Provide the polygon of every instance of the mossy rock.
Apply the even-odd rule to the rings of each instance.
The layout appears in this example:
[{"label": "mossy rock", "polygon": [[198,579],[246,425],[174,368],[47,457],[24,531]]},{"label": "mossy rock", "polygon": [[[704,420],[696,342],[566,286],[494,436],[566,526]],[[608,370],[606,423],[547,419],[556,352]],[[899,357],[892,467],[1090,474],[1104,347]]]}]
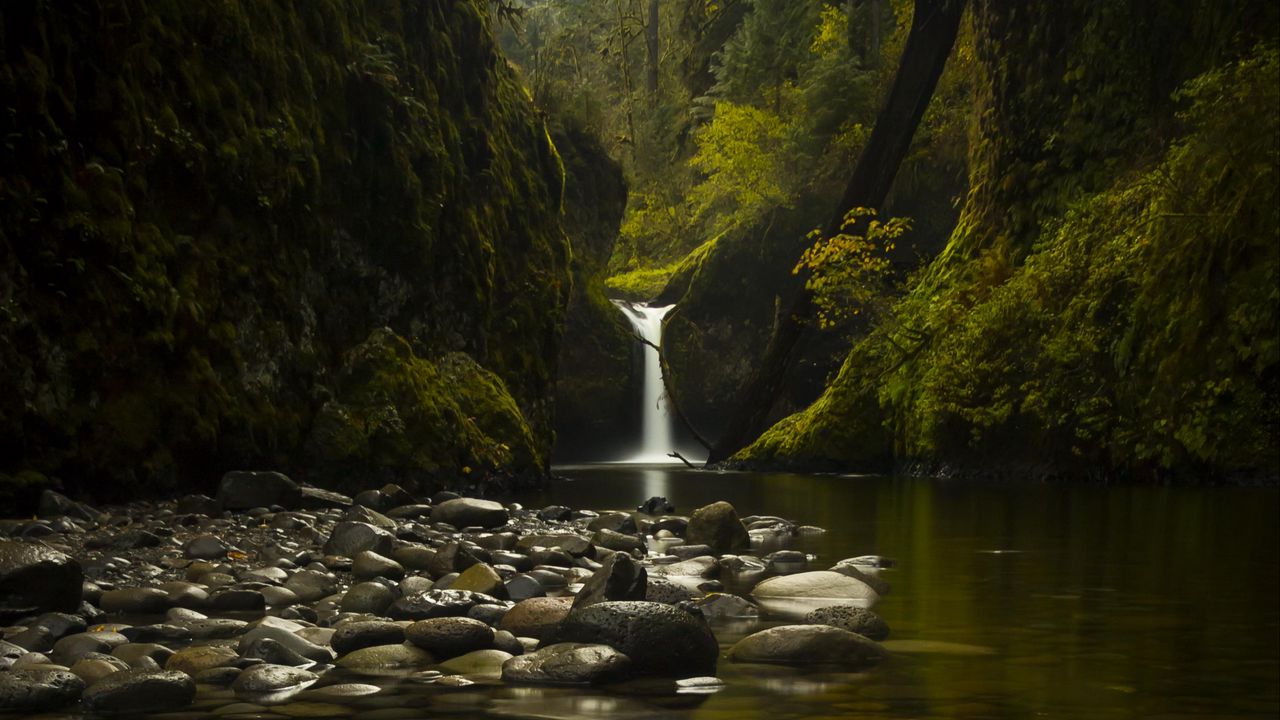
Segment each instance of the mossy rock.
[{"label": "mossy rock", "polygon": [[521,413],[499,377],[482,368],[464,353],[451,353],[434,362],[417,357],[407,342],[388,329],[379,329],[348,354],[340,370],[335,395],[320,408],[307,443],[311,460],[307,475],[327,486],[354,490],[390,481],[412,488],[432,489],[480,479],[489,474],[537,476],[545,462]]}]

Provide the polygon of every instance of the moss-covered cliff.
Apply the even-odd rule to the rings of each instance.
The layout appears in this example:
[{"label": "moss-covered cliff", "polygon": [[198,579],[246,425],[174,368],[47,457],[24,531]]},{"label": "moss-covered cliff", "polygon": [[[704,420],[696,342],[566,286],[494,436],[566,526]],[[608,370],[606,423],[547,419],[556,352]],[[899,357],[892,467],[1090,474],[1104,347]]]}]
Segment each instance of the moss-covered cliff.
[{"label": "moss-covered cliff", "polygon": [[642,346],[636,341],[629,322],[607,298],[603,276],[616,241],[627,198],[627,188],[621,169],[596,138],[569,122],[561,121],[552,134],[562,156],[566,175],[563,225],[573,248],[572,273],[574,281],[565,321],[556,389],[556,459],[593,460],[615,457],[640,431],[640,409]]},{"label": "moss-covered cliff", "polygon": [[[567,245],[558,222],[564,172],[547,132],[491,40],[487,3],[475,0],[437,2],[320,0],[298,3],[149,0],[70,3],[15,0],[0,7],[0,284],[0,472],[57,475],[72,488],[117,495],[140,488],[199,486],[229,467],[272,467],[353,484],[362,473],[413,483],[453,482],[467,462],[518,473],[539,473],[550,448],[556,354],[569,285]],[[375,441],[359,452],[325,445],[399,432],[399,443],[449,449],[448,458],[420,452],[386,456]],[[366,383],[351,361],[368,339],[392,374],[403,363],[405,378]],[[396,395],[416,379],[433,378],[416,387],[442,408],[413,408],[412,393]],[[398,408],[417,419],[408,422],[349,409]],[[336,456],[356,459],[339,479],[323,463]],[[473,447],[478,433],[512,451],[496,454]],[[507,421],[486,424],[482,407],[494,404]]]},{"label": "moss-covered cliff", "polygon": [[951,242],[885,324],[852,351],[836,381],[812,407],[778,424],[738,457],[740,464],[872,468],[889,456],[967,471],[1140,478],[1277,475],[1277,364],[1280,358],[1277,280],[1280,273],[1280,156],[1274,127],[1280,106],[1275,4],[1198,2],[1158,8],[1143,2],[1045,2],[1017,6],[991,2],[975,3],[980,99],[969,196]]}]

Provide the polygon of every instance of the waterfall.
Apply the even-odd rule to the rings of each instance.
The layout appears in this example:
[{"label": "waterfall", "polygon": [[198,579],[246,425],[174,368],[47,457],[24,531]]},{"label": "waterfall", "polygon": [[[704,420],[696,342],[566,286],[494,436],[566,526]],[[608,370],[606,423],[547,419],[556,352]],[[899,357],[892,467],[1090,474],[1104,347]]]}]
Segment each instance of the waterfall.
[{"label": "waterfall", "polygon": [[662,320],[674,306],[653,307],[643,304],[614,301],[627,317],[638,335],[653,345],[644,346],[644,374],[642,398],[642,435],[639,449],[634,455],[621,461],[627,463],[665,464],[680,462],[667,454],[676,450],[674,419],[668,409],[659,354],[655,346],[661,346]]}]

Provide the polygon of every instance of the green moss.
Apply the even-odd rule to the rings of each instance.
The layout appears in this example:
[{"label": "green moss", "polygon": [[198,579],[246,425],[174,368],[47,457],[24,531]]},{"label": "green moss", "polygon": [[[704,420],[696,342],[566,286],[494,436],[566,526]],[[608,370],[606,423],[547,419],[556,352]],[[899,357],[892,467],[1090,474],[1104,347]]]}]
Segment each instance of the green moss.
[{"label": "green moss", "polygon": [[609,295],[616,298],[634,301],[648,301],[658,296],[666,286],[681,263],[675,262],[662,267],[638,269],[608,277],[604,284]]},{"label": "green moss", "polygon": [[533,443],[528,462],[544,462],[550,447],[556,357],[569,289],[569,249],[559,223],[564,168],[544,125],[493,44],[487,3],[354,2],[319,0],[298,5],[127,0],[79,7],[27,2],[0,10],[10,46],[0,67],[0,87],[14,103],[0,121],[0,299],[0,363],[6,370],[0,415],[0,471],[34,467],[116,495],[182,483],[200,486],[230,467],[302,468],[309,458],[304,448],[324,391],[346,353],[384,325],[405,339],[419,358],[465,353],[500,380],[526,421],[528,437],[492,438],[513,448]]},{"label": "green moss", "polygon": [[349,353],[337,379],[336,395],[322,406],[307,441],[308,453],[307,476],[332,486],[356,490],[380,482],[395,482],[413,488],[433,490],[483,478],[497,472],[503,475],[537,475],[545,465],[527,424],[501,380],[463,353],[451,353],[434,362],[417,357],[404,339],[383,328]]}]

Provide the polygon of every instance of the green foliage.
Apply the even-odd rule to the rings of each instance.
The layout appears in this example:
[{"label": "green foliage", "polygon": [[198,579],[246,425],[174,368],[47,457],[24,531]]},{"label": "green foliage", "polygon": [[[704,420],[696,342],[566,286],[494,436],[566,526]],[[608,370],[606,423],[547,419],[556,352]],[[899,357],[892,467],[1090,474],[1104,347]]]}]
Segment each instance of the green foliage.
[{"label": "green foliage", "polygon": [[649,301],[661,292],[677,269],[680,263],[676,262],[660,267],[639,269],[609,277],[605,283],[609,296],[635,301]]},{"label": "green foliage", "polygon": [[[1280,54],[1272,43],[1191,79],[1177,94],[1179,135],[1152,161],[1142,155],[1100,191],[1081,194],[1056,216],[1047,216],[1023,263],[1010,263],[1007,245],[993,247],[960,265],[952,255],[945,275],[932,270],[856,350],[818,404],[771,430],[742,458],[778,462],[833,456],[828,444],[849,436],[838,421],[866,429],[868,408],[876,405],[892,430],[898,457],[990,467],[994,461],[1076,475],[1150,477],[1173,475],[1203,479],[1238,473],[1277,474],[1277,368],[1280,352],[1280,150],[1274,122],[1280,111]],[[957,229],[958,239],[991,231],[980,224]],[[838,456],[854,467],[869,460],[851,451]]]},{"label": "green foliage", "polygon": [[[823,239],[820,230],[814,230],[808,237],[814,244],[805,250],[792,272],[796,274],[807,273],[805,287],[812,292],[820,328],[830,328],[861,313],[874,305],[883,305],[888,299],[887,285],[892,268],[889,258],[899,239],[911,228],[911,220],[904,218],[891,218],[884,222],[876,220],[876,210],[868,208],[853,208],[845,215],[840,234]],[[865,227],[858,235],[858,223],[863,219]]]},{"label": "green foliage", "polygon": [[813,50],[832,50],[830,42],[814,48],[815,34],[820,33],[821,4],[813,0],[749,0],[750,11],[739,30],[720,50],[715,71],[717,82],[713,94],[726,101],[740,105],[763,99],[776,112],[782,111],[784,87],[798,77],[802,67],[808,63]]}]

